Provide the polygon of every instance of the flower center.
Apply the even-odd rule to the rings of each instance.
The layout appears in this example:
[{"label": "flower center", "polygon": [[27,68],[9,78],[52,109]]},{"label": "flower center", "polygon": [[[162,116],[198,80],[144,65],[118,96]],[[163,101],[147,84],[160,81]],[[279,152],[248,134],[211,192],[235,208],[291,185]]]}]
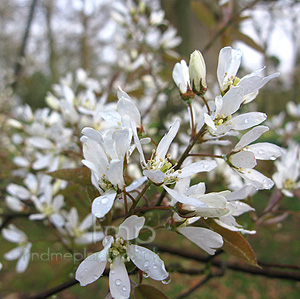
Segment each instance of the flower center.
[{"label": "flower center", "polygon": [[215,118],[214,120],[214,124],[217,126],[221,125],[227,122],[228,121],[230,122],[227,124],[232,124],[232,121],[230,121],[232,117],[231,115],[230,115],[226,117],[222,114],[218,113]]},{"label": "flower center", "polygon": [[296,182],[293,180],[289,178],[287,179],[283,182],[283,188],[289,190],[295,189],[296,187]]},{"label": "flower center", "polygon": [[[232,86],[237,86],[237,85],[240,81],[241,80],[237,77],[236,77],[233,76],[229,77],[227,82],[225,83],[224,83],[222,92],[221,93],[223,97],[228,91],[229,91]],[[225,76],[227,75],[226,73]]]},{"label": "flower center", "polygon": [[126,262],[130,261],[130,259],[127,253],[127,241],[120,237],[116,237],[113,242],[109,250],[109,256],[108,260],[111,264],[117,256],[119,256],[122,262]]}]

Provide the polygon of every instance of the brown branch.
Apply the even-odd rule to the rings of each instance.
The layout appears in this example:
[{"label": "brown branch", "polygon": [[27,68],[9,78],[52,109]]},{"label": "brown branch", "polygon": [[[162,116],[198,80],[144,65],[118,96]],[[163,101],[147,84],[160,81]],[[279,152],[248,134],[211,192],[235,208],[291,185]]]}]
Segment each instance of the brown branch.
[{"label": "brown branch", "polygon": [[[232,270],[254,275],[258,275],[263,276],[270,278],[274,278],[285,279],[289,280],[300,281],[300,272],[296,271],[287,271],[277,270],[269,268],[260,268],[241,263],[234,261],[228,261],[226,264],[226,268]],[[159,252],[173,254],[182,257],[195,260],[199,262],[203,262],[206,263],[210,258],[200,253],[196,253],[186,250],[155,244],[155,245],[150,246],[155,248]],[[220,268],[224,268],[224,262],[217,260],[210,260],[211,264],[216,267]],[[263,262],[259,262],[257,263],[263,265]]]},{"label": "brown branch", "polygon": [[31,4],[28,18],[27,23],[24,34],[21,46],[17,59],[14,72],[14,81],[12,84],[12,88],[15,90],[17,86],[18,81],[21,71],[22,67],[22,63],[21,61],[24,56],[25,58],[26,48],[26,47],[28,40],[30,29],[32,22],[34,14],[34,12],[37,2],[37,0],[32,0]]}]

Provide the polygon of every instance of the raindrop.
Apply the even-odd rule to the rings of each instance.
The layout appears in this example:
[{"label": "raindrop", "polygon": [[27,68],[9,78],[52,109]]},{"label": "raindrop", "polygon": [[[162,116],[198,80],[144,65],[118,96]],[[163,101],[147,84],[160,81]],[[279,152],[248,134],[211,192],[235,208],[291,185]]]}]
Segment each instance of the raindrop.
[{"label": "raindrop", "polygon": [[114,274],[115,271],[114,270],[110,270],[110,273],[113,274]]},{"label": "raindrop", "polygon": [[208,169],[209,167],[209,165],[205,164],[204,167],[204,169]]},{"label": "raindrop", "polygon": [[276,158],[273,154],[269,159],[273,161],[277,159]]},{"label": "raindrop", "polygon": [[124,292],[128,289],[124,286],[123,285],[122,289]]},{"label": "raindrop", "polygon": [[119,279],[118,278],[115,282],[116,285],[119,286],[122,284],[121,280]]},{"label": "raindrop", "polygon": [[83,270],[86,272],[88,272],[88,269],[86,268]]},{"label": "raindrop", "polygon": [[250,118],[247,118],[243,121],[247,124],[248,124],[250,120],[248,119]]},{"label": "raindrop", "polygon": [[264,155],[264,150],[260,150],[262,149],[258,150],[258,154],[262,155],[263,153]]},{"label": "raindrop", "polygon": [[153,267],[153,269],[157,269],[158,268],[156,264],[154,264]]},{"label": "raindrop", "polygon": [[162,280],[162,283],[165,284],[169,284],[171,281],[171,279],[169,275],[166,279]]},{"label": "raindrop", "polygon": [[106,204],[109,200],[109,198],[107,197],[103,197],[101,200],[101,201],[102,204]]},{"label": "raindrop", "polygon": [[144,278],[148,278],[149,276],[150,275],[146,272],[143,272],[143,276]]},{"label": "raindrop", "polygon": [[149,267],[150,263],[149,265],[149,261],[145,261],[144,266],[145,268]]},{"label": "raindrop", "polygon": [[94,274],[93,277],[95,280],[98,279],[98,275]]}]

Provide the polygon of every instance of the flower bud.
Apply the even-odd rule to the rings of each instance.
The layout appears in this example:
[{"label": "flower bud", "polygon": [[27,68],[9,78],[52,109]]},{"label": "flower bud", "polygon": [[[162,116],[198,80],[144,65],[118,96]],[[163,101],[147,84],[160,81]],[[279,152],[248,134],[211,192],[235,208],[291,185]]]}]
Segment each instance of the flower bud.
[{"label": "flower bud", "polygon": [[201,96],[202,95],[206,92],[207,88],[206,77],[206,67],[205,62],[201,53],[199,50],[195,50],[191,55],[190,57],[189,68],[190,79],[192,87],[192,89],[194,93]]}]

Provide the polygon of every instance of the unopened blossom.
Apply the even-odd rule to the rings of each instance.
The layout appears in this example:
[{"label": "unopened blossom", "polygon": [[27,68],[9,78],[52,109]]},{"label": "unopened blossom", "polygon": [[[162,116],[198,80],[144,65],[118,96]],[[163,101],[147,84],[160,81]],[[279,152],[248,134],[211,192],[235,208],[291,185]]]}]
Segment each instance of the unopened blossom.
[{"label": "unopened blossom", "polygon": [[288,149],[284,150],[280,160],[277,160],[275,163],[277,170],[272,177],[275,183],[277,188],[281,190],[284,195],[289,197],[293,197],[293,191],[294,191],[300,188],[300,148],[299,144],[292,142],[294,143],[290,143]]},{"label": "unopened blossom", "polygon": [[242,136],[240,140],[228,156],[228,164],[247,182],[253,185],[257,190],[264,189],[268,189],[273,188],[274,182],[259,172],[253,169],[256,166],[257,162],[256,160],[274,160],[280,156],[282,152],[281,148],[273,144],[264,142],[265,143],[261,143],[249,144],[256,140],[264,133],[270,129],[265,126],[257,126],[246,133]]},{"label": "unopened blossom", "polygon": [[192,90],[198,95],[202,95],[206,92],[207,88],[206,77],[206,67],[204,59],[200,51],[199,50],[195,50],[190,56],[189,67],[189,71]]},{"label": "unopened blossom", "polygon": [[12,224],[10,224],[7,228],[3,228],[2,230],[2,234],[3,238],[10,242],[16,243],[17,247],[4,254],[4,258],[9,261],[18,259],[16,266],[16,270],[19,274],[20,273],[24,272],[27,268],[30,260],[30,252],[32,245],[32,244],[28,239],[24,232],[23,232],[17,228],[17,227]]},{"label": "unopened blossom", "polygon": [[189,68],[186,63],[185,60],[181,60],[180,64],[177,62],[174,67],[172,75],[175,83],[179,89],[181,94],[184,96],[188,97],[189,94],[191,98],[195,96],[191,90],[191,85],[190,81]]},{"label": "unopened blossom", "polygon": [[240,80],[236,75],[240,65],[242,56],[242,52],[237,49],[233,49],[230,47],[225,47],[221,49],[219,55],[219,59],[217,71],[217,75],[219,84],[222,94],[224,94],[230,90],[234,86],[238,86],[242,87],[243,95],[243,102],[247,103],[253,100],[256,96],[260,88],[261,88],[268,82],[273,78],[278,77],[279,73],[272,74],[266,77],[260,76],[264,68],[255,71],[245,76]]},{"label": "unopened blossom", "polygon": [[78,214],[76,207],[72,207],[69,212],[69,213],[65,215],[66,220],[65,225],[66,232],[67,232],[70,237],[74,238],[74,242],[77,244],[89,244],[95,242],[101,241],[104,237],[104,233],[100,231],[96,231],[88,232],[89,229],[92,228],[94,223],[95,223],[95,219],[93,215],[89,214],[85,217],[81,223],[79,223]]},{"label": "unopened blossom", "polygon": [[81,286],[85,286],[95,281],[102,276],[107,263],[110,265],[109,280],[109,285],[111,296],[116,299],[125,299],[130,297],[130,290],[131,290],[129,277],[124,263],[131,261],[142,271],[146,273],[146,275],[155,280],[162,281],[166,280],[169,276],[162,261],[157,254],[146,248],[136,245],[131,244],[129,241],[138,237],[139,233],[145,222],[145,218],[134,215],[126,219],[119,227],[118,233],[114,236],[110,235],[105,237],[103,241],[104,249],[87,257],[79,266],[76,272],[75,277],[80,283]]}]

